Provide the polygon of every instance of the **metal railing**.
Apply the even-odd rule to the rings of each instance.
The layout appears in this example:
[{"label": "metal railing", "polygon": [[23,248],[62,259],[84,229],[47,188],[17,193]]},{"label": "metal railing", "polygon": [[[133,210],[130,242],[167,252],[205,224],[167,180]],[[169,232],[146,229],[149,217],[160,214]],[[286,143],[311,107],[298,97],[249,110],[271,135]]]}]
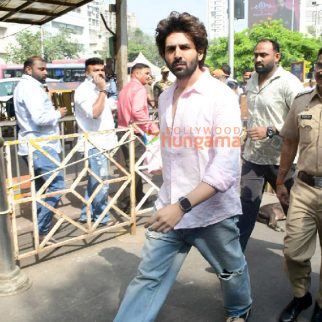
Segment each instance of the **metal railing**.
[{"label": "metal railing", "polygon": [[[69,134],[52,137],[26,140],[28,148],[28,170],[20,171],[20,163],[16,153],[18,144],[23,142],[14,139],[6,141],[4,145],[5,153],[5,162],[8,203],[11,216],[14,253],[17,260],[38,254],[44,251],[56,248],[107,232],[128,228],[133,235],[136,230],[137,216],[151,212],[152,207],[144,208],[145,203],[149,196],[160,189],[153,181],[152,177],[144,172],[145,168],[143,164],[144,155],[135,163],[135,140],[139,140],[135,134],[135,124],[127,129],[113,131],[123,133],[117,145],[113,150],[106,151],[98,147],[92,136],[99,134],[107,134],[111,131],[79,134]],[[32,154],[34,150],[39,151],[58,167],[49,173],[49,177],[40,189],[36,192],[35,183],[36,176],[34,171]],[[97,149],[110,162],[112,171],[108,179],[104,180],[98,176],[89,168],[88,156],[89,144]],[[44,240],[40,241],[39,237],[37,219],[37,203],[49,209],[54,215],[55,222]],[[98,192],[107,184],[113,188],[106,207],[95,222],[91,222],[90,206]],[[50,156],[41,146],[42,141],[61,140],[64,147],[61,161],[59,162]],[[61,191],[47,192],[47,188],[61,170],[65,171],[66,188]],[[137,205],[136,201],[135,180],[136,175],[142,176],[148,188],[144,197]],[[130,153],[130,165],[128,169],[118,162],[117,157],[120,147],[124,144],[128,144]],[[128,214],[118,207],[118,199],[127,187],[130,187],[130,209]],[[87,201],[82,193],[87,181],[86,176],[93,176],[99,185]],[[28,232],[30,241],[25,243],[26,233],[20,229],[18,222],[22,217],[26,221],[32,224],[32,230]],[[62,195],[59,206],[55,208],[51,207],[44,199],[55,195]],[[99,225],[106,214],[111,211],[114,218],[114,224],[110,226]],[[86,206],[87,223],[83,224],[78,221],[82,206]],[[80,144],[84,144],[84,157],[80,158],[78,154]],[[54,236],[58,243],[49,245],[48,242]],[[83,136],[83,143],[76,142],[79,136]],[[74,121],[71,116],[69,121]],[[70,145],[65,144],[71,141]]]}]

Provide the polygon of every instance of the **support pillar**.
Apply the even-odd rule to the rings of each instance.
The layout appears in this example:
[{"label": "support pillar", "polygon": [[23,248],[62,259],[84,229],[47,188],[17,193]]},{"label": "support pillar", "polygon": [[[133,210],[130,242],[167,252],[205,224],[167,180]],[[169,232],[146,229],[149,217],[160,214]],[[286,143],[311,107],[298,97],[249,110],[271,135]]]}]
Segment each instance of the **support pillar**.
[{"label": "support pillar", "polygon": [[4,141],[2,137],[0,137],[0,296],[4,296],[16,294],[26,290],[31,286],[31,284],[28,278],[15,263],[13,248],[11,228],[10,213],[8,202],[5,175],[4,159],[3,154],[3,149]]}]

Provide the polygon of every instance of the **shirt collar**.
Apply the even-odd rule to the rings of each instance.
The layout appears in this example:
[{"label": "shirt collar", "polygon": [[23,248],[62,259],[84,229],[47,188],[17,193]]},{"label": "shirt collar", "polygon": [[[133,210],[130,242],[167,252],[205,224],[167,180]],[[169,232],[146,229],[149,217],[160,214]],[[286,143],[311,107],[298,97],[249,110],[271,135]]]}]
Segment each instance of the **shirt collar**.
[{"label": "shirt collar", "polygon": [[139,80],[134,77],[132,77],[130,81],[132,82],[132,81],[137,83],[141,85],[142,86],[144,86]]},{"label": "shirt collar", "polygon": [[311,101],[316,97],[320,99],[322,102],[322,96],[319,94],[317,86],[316,86],[312,92],[311,93],[310,101]]},{"label": "shirt collar", "polygon": [[[278,78],[279,78],[283,75],[284,71],[283,67],[279,66],[278,66],[274,73],[270,78],[265,81],[265,84],[267,84]],[[258,86],[259,75],[256,71],[251,78],[251,80],[253,84],[254,87]]]},{"label": "shirt collar", "polygon": [[38,81],[38,80],[31,76],[26,74],[23,74],[22,77],[22,79],[25,79],[33,82],[39,86],[43,88],[44,86],[44,84]]},{"label": "shirt collar", "polygon": [[[204,68],[202,69],[202,73],[201,75],[193,85],[186,90],[184,91],[184,95],[185,95],[194,91],[198,93],[203,93],[206,88],[207,88],[207,84],[209,84],[209,77],[213,78],[212,77],[210,74],[208,69]],[[172,86],[172,90],[174,93],[174,91],[177,86],[177,79],[174,84]]]}]

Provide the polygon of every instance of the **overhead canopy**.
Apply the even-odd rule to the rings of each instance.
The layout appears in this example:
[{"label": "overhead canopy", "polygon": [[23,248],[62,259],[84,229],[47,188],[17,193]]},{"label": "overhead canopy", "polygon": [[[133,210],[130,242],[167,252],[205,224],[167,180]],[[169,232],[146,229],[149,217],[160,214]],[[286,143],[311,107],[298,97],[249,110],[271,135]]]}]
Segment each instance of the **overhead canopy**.
[{"label": "overhead canopy", "polygon": [[87,3],[91,2],[91,0],[67,0],[63,1],[61,0],[25,0],[27,1],[19,0],[0,0],[0,21],[16,23],[27,24],[41,25],[58,17]]}]

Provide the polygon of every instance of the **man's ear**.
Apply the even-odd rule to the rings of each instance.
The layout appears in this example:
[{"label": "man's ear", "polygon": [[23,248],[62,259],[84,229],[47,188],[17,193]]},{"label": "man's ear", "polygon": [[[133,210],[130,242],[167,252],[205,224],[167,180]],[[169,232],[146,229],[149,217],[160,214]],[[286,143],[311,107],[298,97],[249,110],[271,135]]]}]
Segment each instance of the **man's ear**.
[{"label": "man's ear", "polygon": [[204,53],[202,52],[198,52],[198,61],[201,61],[203,58],[204,57]]},{"label": "man's ear", "polygon": [[30,76],[32,75],[32,67],[28,66],[25,68],[25,73]]}]

